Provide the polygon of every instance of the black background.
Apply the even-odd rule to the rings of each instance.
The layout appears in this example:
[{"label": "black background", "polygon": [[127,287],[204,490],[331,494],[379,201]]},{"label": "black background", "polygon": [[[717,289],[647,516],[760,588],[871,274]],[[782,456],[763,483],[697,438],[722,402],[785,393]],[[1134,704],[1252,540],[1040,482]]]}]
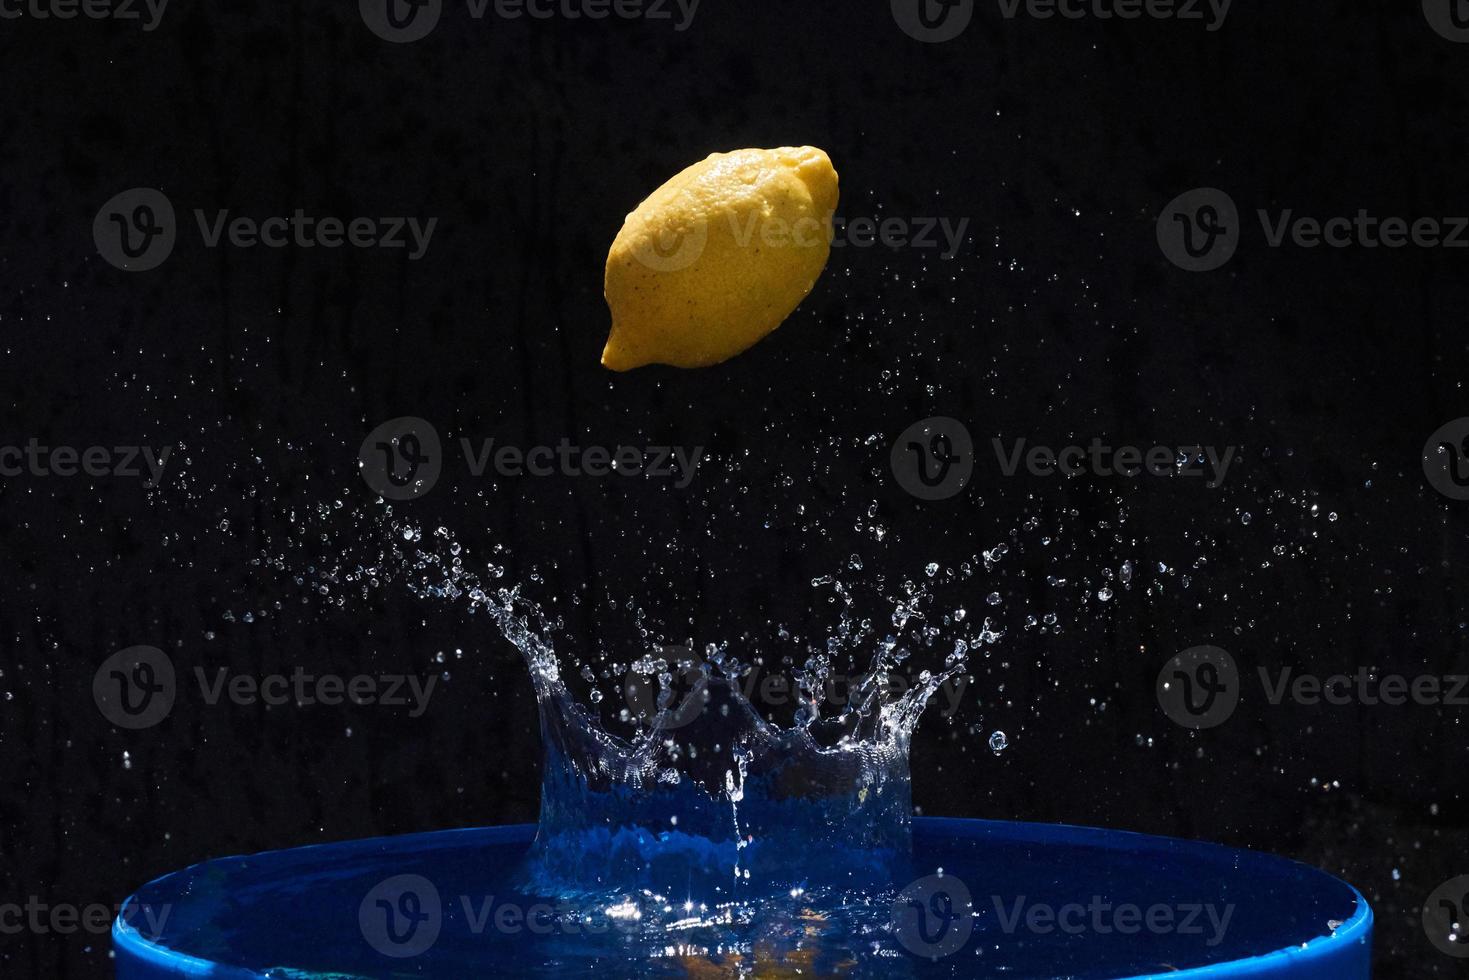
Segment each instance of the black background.
[{"label": "black background", "polygon": [[[932,561],[951,568],[1004,541],[1009,555],[935,601],[1008,631],[974,660],[974,684],[955,719],[929,718],[914,743],[915,802],[924,813],[1103,825],[1271,849],[1340,873],[1376,908],[1379,977],[1451,976],[1462,967],[1430,946],[1418,910],[1434,887],[1469,870],[1463,708],[1270,706],[1252,689],[1228,725],[1194,735],[1161,714],[1152,685],[1169,656],[1205,642],[1228,648],[1245,670],[1465,672],[1465,509],[1425,481],[1420,455],[1427,435],[1466,410],[1463,251],[1268,248],[1254,211],[1417,217],[1462,215],[1469,50],[1434,33],[1417,3],[1236,4],[1217,33],[1196,22],[1005,19],[987,2],[958,40],[921,44],[899,29],[886,3],[704,1],[686,32],[667,21],[474,20],[452,2],[428,39],[390,45],[366,29],[354,5],[173,1],[156,32],[113,21],[0,20],[0,444],[176,446],[160,491],[126,478],[16,476],[0,482],[0,897],[113,905],[144,880],[212,856],[381,834],[535,819],[540,741],[526,671],[481,616],[345,579],[379,554],[379,527],[450,528],[478,564],[500,543],[507,576],[564,619],[567,655],[614,660],[654,640],[726,640],[800,658],[833,617],[815,577],[836,572],[889,596]],[[842,176],[842,214],[970,219],[962,251],[838,249],[817,289],[785,327],[742,357],[707,371],[605,372],[601,264],[624,215],[670,174],[718,149],[810,143],[828,150]],[[92,703],[91,676],[104,657],[134,643],[162,647],[183,670],[448,673],[430,708],[210,706],[186,697],[156,729],[115,730]],[[475,478],[452,455],[432,493],[384,512],[354,471],[363,436],[405,414],[429,419],[446,441],[706,446],[709,457],[688,488],[629,478]],[[429,252],[206,248],[193,225],[194,208],[263,217],[300,208],[316,215],[438,217]],[[990,439],[1063,445],[1099,437],[1114,444],[1240,446],[1229,480],[1002,477]],[[1219,272],[1186,274],[1160,254],[1154,222],[1170,199],[1198,185],[1226,189],[1246,217],[1238,256]],[[894,437],[936,414],[963,420],[978,444],[974,481],[954,500],[924,504],[901,490],[887,464]],[[181,215],[178,247],[159,270],[128,274],[98,257],[91,223],[105,200],[134,186],[161,188]],[[5,976],[107,976],[107,936],[0,936]],[[1059,632],[1022,625],[1054,611]],[[341,570],[327,597],[310,586]]]}]

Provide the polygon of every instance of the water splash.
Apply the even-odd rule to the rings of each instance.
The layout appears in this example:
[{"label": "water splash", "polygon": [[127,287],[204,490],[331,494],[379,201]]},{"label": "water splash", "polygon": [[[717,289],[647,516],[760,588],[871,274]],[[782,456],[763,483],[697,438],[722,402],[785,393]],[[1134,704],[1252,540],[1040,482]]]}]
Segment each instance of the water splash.
[{"label": "water splash", "polygon": [[[997,643],[1006,632],[993,621],[938,602],[937,593],[999,563],[1003,544],[952,571],[933,566],[891,584],[853,555],[842,572],[811,580],[812,606],[830,608],[836,621],[805,642],[790,630],[702,645],[666,642],[645,626],[642,608],[631,608],[645,641],[624,660],[556,646],[567,634],[563,624],[507,578],[508,553],[495,545],[482,558],[445,528],[428,531],[382,505],[372,515],[325,509],[304,519],[301,540],[328,557],[301,568],[301,555],[273,548],[261,563],[291,576],[314,597],[332,604],[397,589],[488,619],[525,662],[537,697],[544,754],[539,834],[519,881],[528,891],[569,899],[583,915],[615,921],[652,944],[701,924],[747,950],[785,929],[810,930],[810,910],[877,916],[867,926],[885,928],[883,896],[912,878],[910,744],[918,721],[937,692],[948,691],[954,707],[967,685],[972,651]],[[342,519],[350,523],[350,539],[329,530]]]},{"label": "water splash", "polygon": [[[913,730],[933,694],[967,670],[968,640],[954,642],[941,671],[921,670],[913,684],[893,682],[912,653],[908,638],[931,646],[938,631],[926,625],[921,609],[931,596],[927,588],[907,582],[892,615],[892,632],[876,638],[872,624],[857,617],[851,589],[834,578],[817,579],[813,587],[830,587],[841,603],[841,620],[827,644],[793,672],[797,706],[789,726],[763,718],[742,683],[757,671],[723,645],[656,647],[631,662],[623,680],[632,734],[610,732],[595,710],[573,696],[553,641],[556,626],[515,586],[500,585],[504,570],[492,564],[483,574],[466,570],[459,545],[444,533],[407,556],[408,588],[424,598],[467,602],[471,611],[488,615],[528,666],[540,709],[544,762],[540,829],[527,877],[538,889],[616,897],[693,892],[720,903],[818,886],[878,889],[901,877],[910,848],[911,799],[908,754]],[[843,697],[833,697],[842,655],[864,645],[875,651]],[[977,643],[998,639],[987,623]],[[397,533],[405,542],[422,543],[422,535]]]},{"label": "water splash", "polygon": [[[645,965],[638,975],[705,973],[717,962],[720,976],[747,976],[771,966],[822,976],[905,964],[893,913],[904,883],[935,873],[935,863],[907,869],[911,795],[907,754],[916,724],[935,695],[983,677],[984,715],[998,708],[1011,723],[981,728],[976,694],[953,743],[957,752],[1007,757],[1026,734],[1025,720],[1014,716],[1004,673],[1043,638],[1108,622],[1132,606],[1186,590],[1191,602],[1209,598],[1203,556],[1166,562],[1125,557],[1098,568],[1076,543],[1099,535],[1123,548],[1125,521],[1112,515],[1085,527],[1075,512],[1026,517],[990,547],[965,560],[932,561],[910,578],[887,579],[872,557],[852,556],[838,572],[813,579],[806,605],[819,623],[802,629],[773,625],[763,632],[696,644],[648,623],[659,615],[645,600],[612,600],[597,608],[594,646],[570,643],[556,595],[532,598],[541,578],[524,567],[509,575],[513,557],[502,546],[474,547],[381,503],[369,509],[324,505],[292,515],[290,532],[265,542],[258,563],[294,579],[316,600],[341,609],[404,591],[488,622],[474,634],[504,636],[526,664],[539,704],[545,753],[539,838],[517,882],[523,892],[564,900],[565,915],[587,925],[613,925],[606,943],[557,941],[554,956],[617,955]],[[765,694],[765,682],[779,674],[788,680],[789,701],[776,706]],[[637,621],[633,643],[610,639],[620,616]],[[568,608],[586,601],[574,590],[561,592]],[[1185,569],[1201,576],[1192,591]],[[1092,701],[1099,717],[1109,699]]]}]

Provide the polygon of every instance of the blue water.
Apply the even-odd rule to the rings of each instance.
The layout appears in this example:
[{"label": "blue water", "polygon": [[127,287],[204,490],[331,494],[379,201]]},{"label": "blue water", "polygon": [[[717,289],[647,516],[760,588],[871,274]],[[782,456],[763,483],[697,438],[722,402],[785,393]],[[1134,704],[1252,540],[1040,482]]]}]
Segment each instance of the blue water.
[{"label": "blue water", "polygon": [[[317,847],[211,862],[145,887],[125,914],[146,933],[148,909],[172,908],[157,942],[173,951],[277,978],[414,977],[432,980],[497,977],[987,977],[1111,980],[1223,963],[1290,948],[1303,976],[1328,980],[1367,976],[1369,912],[1351,888],[1317,871],[1270,856],[1128,834],[988,822],[918,819],[912,825],[914,853],[898,879],[880,890],[825,885],[718,906],[693,893],[660,897],[544,894],[523,887],[534,827],[452,832]],[[1179,929],[1133,934],[1099,931],[1080,910],[1070,923],[1082,932],[1028,926],[1034,908],[1085,908],[1099,901],[1107,906],[1172,907]],[[1197,915],[1197,932],[1181,926],[1193,907],[1217,912]],[[962,894],[970,896],[959,917],[943,918]],[[912,883],[938,880],[941,887],[913,890]]]}]

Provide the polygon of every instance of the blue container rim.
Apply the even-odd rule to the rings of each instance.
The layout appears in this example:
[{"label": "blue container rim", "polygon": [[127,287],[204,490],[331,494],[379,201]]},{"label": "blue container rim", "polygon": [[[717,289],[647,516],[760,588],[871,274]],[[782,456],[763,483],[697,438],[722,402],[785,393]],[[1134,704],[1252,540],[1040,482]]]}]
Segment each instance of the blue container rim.
[{"label": "blue container rim", "polygon": [[[1255,858],[1307,869],[1339,881],[1322,870],[1273,854],[1210,843],[1124,831],[1068,825],[994,821],[962,818],[914,817],[914,830],[928,835],[965,839],[993,836],[1036,844],[1057,843],[1099,846],[1117,850],[1121,846],[1189,850],[1197,853],[1248,854]],[[1356,912],[1328,936],[1261,955],[1224,963],[1159,974],[1140,975],[1119,980],[1244,980],[1274,976],[1286,969],[1324,960],[1346,944],[1370,941],[1375,916],[1364,896],[1350,883],[1340,882],[1356,897]],[[244,968],[232,968],[168,949],[147,940],[127,919],[138,893],[126,898],[111,931],[115,950],[144,965],[182,977],[207,977],[213,980],[252,980],[260,975]],[[494,843],[531,843],[537,830],[535,823],[476,828],[465,828],[337,842],[327,842],[261,852],[252,857],[291,854],[301,857],[347,844],[410,847],[417,842],[443,842],[462,835]],[[226,858],[208,860],[154,879],[138,891],[174,876]]]}]

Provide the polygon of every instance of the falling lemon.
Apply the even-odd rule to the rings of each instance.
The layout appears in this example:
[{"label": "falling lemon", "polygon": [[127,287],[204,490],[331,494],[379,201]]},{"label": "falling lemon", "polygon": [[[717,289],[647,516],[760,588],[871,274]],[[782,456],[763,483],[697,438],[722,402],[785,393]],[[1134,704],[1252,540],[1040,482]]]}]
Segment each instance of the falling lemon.
[{"label": "falling lemon", "polygon": [[714,365],[743,352],[778,327],[810,292],[829,258],[832,216],[838,200],[838,177],[825,151],[808,146],[740,150],[711,156],[674,176],[628,215],[608,254],[604,289],[614,322],[601,361],[611,370],[624,371],[652,363],[688,368]]}]

